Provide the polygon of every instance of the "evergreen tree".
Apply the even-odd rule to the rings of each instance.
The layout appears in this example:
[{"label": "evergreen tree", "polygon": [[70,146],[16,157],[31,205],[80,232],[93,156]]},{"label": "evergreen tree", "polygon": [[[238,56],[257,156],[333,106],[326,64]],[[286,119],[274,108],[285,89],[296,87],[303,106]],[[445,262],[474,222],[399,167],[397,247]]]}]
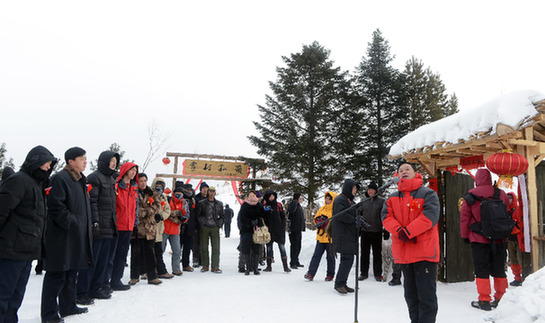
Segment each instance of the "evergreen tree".
[{"label": "evergreen tree", "polygon": [[[121,150],[121,149],[120,145],[114,142],[115,143],[112,143],[108,149],[109,150],[119,154],[120,156],[120,162],[118,166],[118,167],[123,164],[127,162],[134,162],[134,160],[124,159],[123,158],[125,154],[125,151]],[[98,166],[98,157],[95,161],[91,161],[90,164],[90,170],[93,171],[97,170]]]},{"label": "evergreen tree", "polygon": [[319,189],[335,180],[337,173],[332,171],[337,159],[331,148],[332,139],[336,130],[332,125],[342,99],[351,87],[347,77],[347,72],[341,72],[340,67],[333,67],[333,62],[329,58],[330,52],[316,42],[310,45],[305,45],[300,53],[292,54],[288,57],[282,57],[286,67],[277,67],[278,80],[269,84],[274,95],[266,97],[265,106],[258,105],[261,121],[254,124],[260,135],[248,137],[251,143],[257,147],[259,154],[266,157],[269,168],[284,184],[278,189],[284,191],[298,191],[308,194],[308,201],[311,206]]},{"label": "evergreen tree", "polygon": [[13,162],[13,159],[11,158],[8,159],[6,155],[7,151],[6,144],[4,143],[3,142],[0,146],[0,175],[1,173],[5,167],[10,167],[14,169],[16,172],[15,167],[15,166]]},{"label": "evergreen tree", "polygon": [[453,94],[449,100],[446,92],[446,88],[440,78],[439,74],[433,73],[430,68],[425,68],[422,61],[412,57],[405,65],[404,75],[405,83],[404,89],[406,98],[406,103],[408,107],[409,129],[410,132],[425,124],[441,119],[458,111],[457,106],[457,98]]},{"label": "evergreen tree", "polygon": [[394,171],[394,164],[387,159],[389,147],[407,133],[407,123],[408,119],[405,114],[404,78],[399,71],[391,66],[393,58],[390,53],[390,47],[388,41],[384,39],[381,32],[377,29],[373,34],[372,42],[368,43],[367,57],[363,57],[361,62],[357,68],[354,82],[355,88],[363,103],[361,110],[364,122],[360,131],[354,142],[365,142],[364,153],[364,159],[360,161],[360,166],[353,177],[360,179],[376,179],[381,186],[383,179],[392,175]]}]

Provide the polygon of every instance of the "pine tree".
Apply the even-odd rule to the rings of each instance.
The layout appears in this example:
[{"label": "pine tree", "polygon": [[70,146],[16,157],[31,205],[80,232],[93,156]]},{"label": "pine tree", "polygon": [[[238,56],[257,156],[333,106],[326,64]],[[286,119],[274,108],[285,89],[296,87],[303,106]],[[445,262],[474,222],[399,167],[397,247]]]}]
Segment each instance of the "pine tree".
[{"label": "pine tree", "polygon": [[1,173],[5,167],[10,167],[14,169],[15,171],[15,166],[13,162],[13,159],[11,158],[8,159],[6,156],[7,150],[5,142],[0,145],[0,175]]},{"label": "pine tree", "polygon": [[259,154],[266,157],[268,166],[278,178],[285,182],[279,189],[297,191],[308,194],[309,205],[313,204],[317,191],[325,185],[330,185],[337,172],[331,172],[337,159],[330,146],[335,132],[333,125],[340,102],[350,88],[346,72],[341,72],[340,67],[333,67],[333,62],[329,58],[331,52],[315,41],[310,45],[304,45],[301,52],[283,58],[286,67],[277,67],[278,79],[270,84],[273,95],[267,96],[265,105],[258,105],[261,121],[254,124],[260,135],[248,137],[251,143],[257,147]]},{"label": "pine tree", "polygon": [[412,57],[406,64],[403,74],[405,81],[404,89],[407,101],[409,122],[409,131],[412,131],[425,124],[441,119],[458,111],[457,106],[457,98],[453,94],[450,99],[446,93],[446,88],[438,74],[432,72],[430,68],[425,68],[421,60]]},{"label": "pine tree", "polygon": [[365,142],[364,154],[365,158],[354,176],[360,179],[376,179],[380,186],[384,178],[389,177],[394,171],[394,164],[387,159],[389,147],[407,132],[407,120],[404,109],[404,94],[403,90],[404,84],[403,79],[398,70],[391,66],[393,58],[390,53],[390,47],[388,41],[384,39],[381,32],[377,29],[373,34],[372,42],[368,44],[367,57],[363,57],[361,63],[357,68],[354,82],[356,90],[364,103],[361,112],[365,121],[363,125],[357,140]]}]

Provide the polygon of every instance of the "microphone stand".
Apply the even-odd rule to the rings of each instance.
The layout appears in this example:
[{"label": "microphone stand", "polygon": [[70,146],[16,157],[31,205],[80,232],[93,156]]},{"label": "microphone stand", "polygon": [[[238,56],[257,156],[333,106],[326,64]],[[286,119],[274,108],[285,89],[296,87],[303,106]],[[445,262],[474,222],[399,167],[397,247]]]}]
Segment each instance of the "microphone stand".
[{"label": "microphone stand", "polygon": [[361,216],[360,212],[358,212],[363,203],[373,198],[382,194],[387,188],[393,184],[397,184],[398,180],[395,179],[378,188],[376,194],[372,196],[365,198],[359,202],[340,212],[332,216],[326,220],[315,225],[316,228],[323,225],[334,218],[345,213],[355,209],[356,211],[356,216],[355,221],[357,228],[356,233],[356,256],[355,279],[355,286],[354,323],[358,323],[358,305],[359,283],[358,277],[360,253],[360,239],[359,234],[360,228],[359,223],[362,223],[359,219]]}]

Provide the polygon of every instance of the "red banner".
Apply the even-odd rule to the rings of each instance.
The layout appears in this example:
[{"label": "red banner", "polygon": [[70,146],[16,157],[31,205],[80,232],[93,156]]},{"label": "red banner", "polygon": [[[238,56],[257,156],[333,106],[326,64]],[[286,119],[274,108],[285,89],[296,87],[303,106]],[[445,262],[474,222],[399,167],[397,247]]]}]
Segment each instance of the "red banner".
[{"label": "red banner", "polygon": [[436,193],[440,193],[438,191],[438,182],[437,178],[432,178],[430,179],[429,180],[429,188],[433,189]]},{"label": "red banner", "polygon": [[480,168],[485,166],[483,155],[477,155],[479,156],[475,156],[460,158],[460,164],[462,168],[468,170]]}]

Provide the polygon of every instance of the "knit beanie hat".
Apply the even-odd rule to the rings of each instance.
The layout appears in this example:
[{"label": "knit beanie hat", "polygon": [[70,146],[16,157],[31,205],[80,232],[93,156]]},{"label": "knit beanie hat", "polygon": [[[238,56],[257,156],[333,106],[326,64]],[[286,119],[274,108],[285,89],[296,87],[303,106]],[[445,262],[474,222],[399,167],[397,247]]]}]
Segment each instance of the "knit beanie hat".
[{"label": "knit beanie hat", "polygon": [[69,148],[65,153],[65,160],[67,164],[69,160],[74,160],[78,157],[82,156],[86,154],[86,151],[83,149],[79,147],[71,147],[73,148]]}]

